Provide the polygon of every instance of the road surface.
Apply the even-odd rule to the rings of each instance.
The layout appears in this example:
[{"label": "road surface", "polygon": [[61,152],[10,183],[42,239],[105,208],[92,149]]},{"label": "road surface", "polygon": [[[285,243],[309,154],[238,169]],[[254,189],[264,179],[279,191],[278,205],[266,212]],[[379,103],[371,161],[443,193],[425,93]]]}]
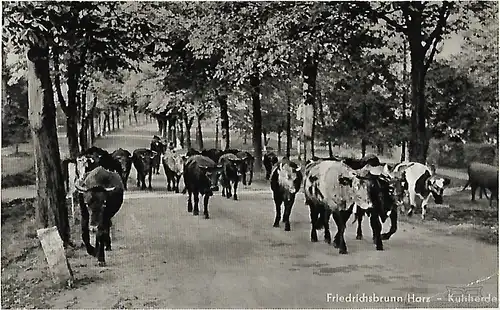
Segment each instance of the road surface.
[{"label": "road surface", "polygon": [[[499,302],[487,302],[487,296],[498,298],[498,270],[497,247],[464,238],[442,235],[412,224],[401,223],[398,232],[384,244],[385,251],[377,251],[371,241],[369,221],[364,221],[365,240],[355,240],[355,225],[349,225],[346,236],[349,255],[340,255],[337,250],[322,241],[322,230],[318,234],[320,242],[310,243],[309,212],[300,193],[291,215],[292,232],[286,232],[282,228],[273,228],[274,208],[270,192],[265,184],[242,188],[238,201],[228,200],[217,193],[210,201],[210,219],[187,213],[186,196],[165,192],[165,180],[163,174],[153,178],[153,191],[139,191],[135,185],[135,171],[133,168],[124,205],[114,219],[113,251],[107,253],[107,267],[98,267],[94,259],[87,255],[83,265],[73,266],[79,286],[56,295],[47,303],[56,308],[282,308],[324,308],[465,307],[496,307]],[[144,130],[98,140],[98,145],[112,150],[121,147],[131,149],[148,146],[152,131]],[[481,288],[482,302],[467,302],[457,297],[452,301],[447,300],[449,287],[462,289],[467,287],[472,295]],[[337,230],[332,224],[332,233]]]}]

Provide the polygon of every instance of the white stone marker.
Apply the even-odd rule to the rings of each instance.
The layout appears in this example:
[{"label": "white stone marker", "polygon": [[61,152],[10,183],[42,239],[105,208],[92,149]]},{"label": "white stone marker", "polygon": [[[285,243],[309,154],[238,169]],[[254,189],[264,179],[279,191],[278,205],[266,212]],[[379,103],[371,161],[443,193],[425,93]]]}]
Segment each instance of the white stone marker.
[{"label": "white stone marker", "polygon": [[63,242],[59,234],[56,226],[37,230],[37,234],[40,241],[47,260],[48,264],[53,276],[53,281],[57,284],[71,286],[73,285],[73,274],[66,257],[64,248],[63,247]]}]

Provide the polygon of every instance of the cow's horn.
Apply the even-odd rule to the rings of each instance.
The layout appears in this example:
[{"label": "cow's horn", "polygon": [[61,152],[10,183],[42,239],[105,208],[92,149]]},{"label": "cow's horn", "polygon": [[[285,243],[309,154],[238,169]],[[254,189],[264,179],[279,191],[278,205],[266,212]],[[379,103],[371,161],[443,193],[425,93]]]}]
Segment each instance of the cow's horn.
[{"label": "cow's horn", "polygon": [[104,190],[108,192],[109,192],[113,191],[116,187],[116,186],[112,187],[104,187]]},{"label": "cow's horn", "polygon": [[75,182],[74,187],[75,185],[75,189],[76,189],[80,192],[87,192],[90,190],[85,187],[83,187],[78,184],[80,182]]},{"label": "cow's horn", "polygon": [[96,161],[92,158],[87,158],[87,159],[90,163],[94,163]]},{"label": "cow's horn", "polygon": [[300,166],[296,168],[295,171],[297,172],[301,171],[301,167]]}]

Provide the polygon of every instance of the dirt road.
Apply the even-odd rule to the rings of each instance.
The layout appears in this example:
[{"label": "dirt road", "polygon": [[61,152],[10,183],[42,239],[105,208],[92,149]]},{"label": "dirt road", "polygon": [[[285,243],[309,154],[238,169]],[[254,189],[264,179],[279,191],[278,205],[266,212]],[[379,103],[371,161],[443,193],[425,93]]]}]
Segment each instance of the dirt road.
[{"label": "dirt road", "polygon": [[[398,231],[390,241],[385,242],[385,251],[377,251],[371,241],[371,231],[368,221],[364,221],[365,240],[355,240],[355,225],[349,225],[346,236],[349,255],[339,255],[337,250],[323,242],[311,243],[309,239],[310,232],[309,213],[304,204],[303,195],[299,195],[291,216],[292,232],[286,232],[281,228],[273,228],[274,206],[267,186],[243,188],[238,201],[227,200],[218,193],[210,201],[211,220],[187,213],[186,196],[167,193],[163,190],[165,182],[163,175],[153,177],[153,192],[135,190],[133,169],[125,202],[114,220],[113,251],[107,254],[108,267],[97,267],[95,259],[78,250],[84,264],[72,264],[77,283],[76,288],[64,291],[52,297],[47,303],[56,308],[251,308],[347,308],[356,307],[379,308],[408,307],[496,307],[499,303],[485,300],[488,296],[497,298],[498,264],[497,247],[464,238],[442,235],[422,227],[402,222]],[[142,129],[132,134],[101,139],[97,145],[111,150],[121,146],[130,150],[148,145],[151,132]],[[456,297],[450,302],[448,298],[448,288],[464,291],[465,286],[473,296],[481,288],[482,302],[467,302]],[[337,231],[333,224],[332,232]]]}]

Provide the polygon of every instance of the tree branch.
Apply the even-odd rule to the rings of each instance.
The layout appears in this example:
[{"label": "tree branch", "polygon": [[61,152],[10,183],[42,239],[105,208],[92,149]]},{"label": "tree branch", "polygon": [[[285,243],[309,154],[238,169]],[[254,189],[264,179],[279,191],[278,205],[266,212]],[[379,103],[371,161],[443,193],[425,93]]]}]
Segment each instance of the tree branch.
[{"label": "tree branch", "polygon": [[437,39],[438,42],[439,38],[443,32],[444,29],[446,25],[446,21],[450,14],[450,9],[452,5],[452,4],[447,1],[444,1],[440,9],[438,20],[436,27],[425,41],[425,44],[423,48],[425,53],[426,52],[427,52],[433,41]]},{"label": "tree branch", "polygon": [[424,76],[428,69],[429,69],[430,65],[432,62],[437,51],[437,44],[438,44],[440,40],[436,39],[433,44],[432,47],[431,52],[427,60],[424,65]]},{"label": "tree branch", "polygon": [[57,47],[53,48],[53,58],[55,70],[54,69],[55,75],[54,82],[58,99],[59,102],[64,113],[67,114],[67,107],[66,102],[63,96],[61,88],[61,83],[59,73],[59,55],[57,51]]},{"label": "tree branch", "polygon": [[380,12],[370,7],[369,10],[378,18],[383,20],[389,25],[395,28],[397,32],[403,33],[405,34],[407,33],[407,29],[402,25],[391,19],[386,15],[389,13],[391,13],[391,11]]}]

